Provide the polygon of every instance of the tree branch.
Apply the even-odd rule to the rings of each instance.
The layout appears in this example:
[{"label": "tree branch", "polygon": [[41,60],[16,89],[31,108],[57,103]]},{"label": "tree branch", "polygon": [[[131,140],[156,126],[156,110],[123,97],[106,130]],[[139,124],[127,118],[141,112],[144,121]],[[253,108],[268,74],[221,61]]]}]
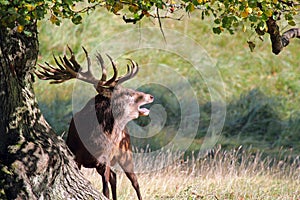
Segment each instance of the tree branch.
[{"label": "tree branch", "polygon": [[89,6],[83,8],[83,9],[76,11],[73,12],[77,13],[87,13],[91,10],[95,10],[97,6],[101,6],[101,3],[96,3],[96,4]]},{"label": "tree branch", "polygon": [[163,36],[165,42],[166,42],[166,38],[162,27],[161,19],[159,13],[159,8],[157,7],[156,11],[157,13],[159,25],[160,26],[160,30]]},{"label": "tree branch", "polygon": [[269,18],[266,22],[268,28],[268,32],[270,35],[270,37],[272,45],[272,52],[277,55],[280,53],[283,48],[279,27],[276,22],[277,21],[272,18]]},{"label": "tree branch", "polygon": [[283,33],[282,37],[282,41],[283,47],[286,47],[289,43],[291,38],[295,38],[295,37],[300,39],[300,28],[294,28],[290,29],[287,31]]},{"label": "tree branch", "polygon": [[142,12],[139,16],[138,18],[126,18],[126,15],[123,15],[123,19],[125,22],[126,23],[130,23],[137,24],[135,23],[139,21],[144,17],[144,13]]},{"label": "tree branch", "polygon": [[300,5],[299,3],[295,3],[294,1],[288,1],[278,0],[279,2],[288,6],[292,7]]},{"label": "tree branch", "polygon": [[281,36],[279,27],[276,22],[277,21],[272,18],[269,18],[266,23],[267,23],[268,29],[268,33],[270,34],[270,38],[272,43],[272,52],[277,55],[281,52],[283,48],[287,46],[292,38],[300,38],[300,28],[294,28],[290,29],[282,34]]}]

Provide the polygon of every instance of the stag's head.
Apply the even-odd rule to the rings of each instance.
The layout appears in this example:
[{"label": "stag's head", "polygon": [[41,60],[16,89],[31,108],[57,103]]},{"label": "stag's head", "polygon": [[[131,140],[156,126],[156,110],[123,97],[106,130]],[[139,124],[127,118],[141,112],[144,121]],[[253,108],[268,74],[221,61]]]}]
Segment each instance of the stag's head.
[{"label": "stag's head", "polygon": [[107,69],[102,57],[98,52],[96,56],[98,62],[102,70],[102,75],[100,79],[98,79],[92,74],[91,67],[91,61],[86,50],[83,48],[86,55],[87,63],[88,68],[86,72],[83,72],[81,67],[76,60],[73,51],[68,47],[71,57],[67,58],[65,54],[64,57],[54,58],[58,68],[56,68],[47,63],[45,64],[48,66],[39,65],[44,70],[36,73],[39,78],[45,80],[53,80],[49,83],[61,83],[67,80],[74,78],[93,84],[99,95],[104,96],[100,99],[106,99],[110,101],[111,110],[115,120],[121,120],[124,124],[140,116],[147,116],[149,112],[148,108],[141,107],[147,104],[152,103],[154,99],[152,95],[141,92],[131,89],[122,87],[120,84],[134,77],[138,73],[139,69],[138,65],[132,60],[128,59],[130,63],[127,66],[127,74],[118,77],[118,70],[115,63],[109,55],[107,55],[111,62],[114,74],[111,78],[107,80]]},{"label": "stag's head", "polygon": [[145,93],[136,91],[131,89],[125,88],[119,86],[114,89],[112,96],[111,103],[113,115],[115,119],[119,120],[119,119],[126,123],[131,120],[134,119],[138,118],[140,116],[146,116],[149,114],[149,110],[147,108],[143,107],[141,107],[152,102],[153,102],[153,96]]}]

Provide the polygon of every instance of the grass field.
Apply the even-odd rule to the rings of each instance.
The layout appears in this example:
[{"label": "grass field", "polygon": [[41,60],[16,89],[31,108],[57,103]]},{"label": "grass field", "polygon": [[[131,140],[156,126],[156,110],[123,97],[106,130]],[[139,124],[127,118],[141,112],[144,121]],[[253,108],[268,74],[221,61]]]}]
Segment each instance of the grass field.
[{"label": "grass field", "polygon": [[[272,200],[276,199],[285,200],[296,200],[300,199],[300,171],[299,166],[300,162],[299,157],[292,161],[288,156],[281,160],[275,160],[269,157],[263,158],[261,153],[250,153],[251,149],[244,149],[241,147],[234,150],[223,150],[219,145],[208,153],[201,156],[195,156],[185,161],[180,160],[161,170],[149,173],[140,173],[138,176],[142,194],[145,199],[209,199],[216,200],[220,199],[237,200],[242,200],[246,199],[253,200]],[[136,199],[136,194],[128,179],[123,173],[119,172],[117,175],[117,192],[120,199]],[[84,169],[83,173],[92,183],[97,189],[102,190],[101,176],[97,174],[96,170]],[[167,153],[166,158],[171,157]]]},{"label": "grass field", "polygon": [[[213,102],[205,81],[186,60],[169,52],[145,50],[136,52],[127,52],[129,56],[139,63],[142,69],[140,73],[148,75],[148,79],[159,77],[160,70],[154,71],[149,63],[163,64],[170,67],[179,74],[187,79],[195,91],[201,113],[200,125],[195,138],[183,160],[176,162],[170,166],[155,172],[139,174],[139,181],[144,199],[271,199],[300,199],[299,183],[300,177],[299,159],[300,145],[300,96],[300,63],[299,52],[300,40],[294,40],[280,55],[276,56],[271,53],[271,45],[266,35],[263,42],[253,36],[249,30],[244,33],[238,30],[235,35],[224,34],[216,35],[212,33],[212,22],[200,20],[196,13],[189,16],[185,16],[182,21],[168,20],[163,20],[163,28],[173,30],[186,36],[206,50],[222,79],[224,84],[224,98],[226,105],[226,116],[222,133],[217,142],[220,146],[214,148],[214,156],[196,156],[200,148],[210,120],[211,112],[210,107]],[[65,21],[61,27],[55,27],[46,21],[39,22],[40,52],[39,63],[46,61],[53,62],[52,54],[61,55],[67,43],[78,54],[80,63],[85,62],[81,46],[94,51],[104,41],[111,39],[114,35],[123,34],[127,30],[133,30],[139,32],[141,27],[158,27],[158,22],[146,19],[136,25],[125,24],[119,16],[115,16],[100,9],[84,18],[83,24],[75,26]],[[50,85],[44,81],[36,80],[35,89],[40,106],[47,119],[59,135],[68,129],[68,124],[72,115],[72,95],[74,95],[74,81],[60,85]],[[167,113],[170,126],[155,136],[153,140],[139,141],[133,141],[135,146],[142,148],[149,142],[153,146],[161,147],[176,125],[178,117],[173,111],[177,109],[172,96],[168,98],[162,94],[161,90],[150,88],[163,105],[172,105],[165,108]],[[135,194],[128,180],[122,173],[118,173],[118,193],[119,199],[135,199]],[[101,180],[94,170],[84,170],[84,173],[99,190],[101,190]],[[251,53],[247,45],[249,39],[255,39],[256,45],[255,51]],[[119,49],[123,44],[117,44],[113,46],[107,46],[103,53],[110,52]],[[189,54],[196,54],[193,49],[186,48]],[[82,89],[79,95],[84,96],[86,91]],[[88,95],[94,95],[92,87]],[[122,64],[122,59],[116,60]],[[191,157],[193,151],[195,155]]]}]

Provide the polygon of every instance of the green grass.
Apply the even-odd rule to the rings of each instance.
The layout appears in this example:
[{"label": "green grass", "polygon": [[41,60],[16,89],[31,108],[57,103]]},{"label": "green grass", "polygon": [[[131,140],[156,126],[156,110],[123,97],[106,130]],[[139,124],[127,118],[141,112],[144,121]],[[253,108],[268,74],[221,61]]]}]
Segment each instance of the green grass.
[{"label": "green grass", "polygon": [[[201,21],[195,12],[190,18],[186,16],[182,21],[163,20],[163,28],[174,30],[189,37],[209,53],[224,82],[226,107],[227,111],[223,131],[218,141],[223,150],[216,148],[218,152],[214,158],[195,157],[189,161],[185,160],[158,171],[138,175],[144,199],[282,199],[300,199],[299,182],[300,178],[299,171],[300,131],[300,82],[300,64],[299,51],[300,41],[296,39],[276,57],[271,52],[271,45],[268,37],[264,36],[263,42],[256,38],[256,49],[252,54],[247,45],[247,40],[253,39],[251,32],[244,33],[239,31],[234,35],[227,34],[217,35],[212,33],[212,21]],[[146,19],[136,25],[126,24],[122,21],[120,16],[109,15],[105,10],[100,9],[84,18],[83,24],[76,26],[67,21],[63,23],[61,27],[55,27],[46,21],[39,22],[39,32],[40,48],[39,63],[46,61],[53,63],[52,54],[61,55],[66,45],[70,45],[78,57],[79,63],[85,63],[84,56],[81,45],[90,51],[96,50],[100,43],[109,39],[113,36],[127,30],[134,30],[139,32],[140,28],[158,26],[158,21]],[[137,77],[149,80],[159,79],[161,71],[158,67],[155,71],[150,63],[163,64],[170,67],[179,74],[187,79],[196,93],[200,111],[200,125],[195,138],[188,150],[185,158],[198,153],[210,122],[211,112],[211,104],[216,102],[211,102],[210,93],[206,85],[206,80],[185,60],[172,53],[159,50],[144,49],[144,51],[128,52],[124,57],[132,58],[139,63],[142,69]],[[84,102],[95,93],[93,87],[74,90],[77,85],[72,81],[59,85],[50,85],[45,81],[36,80],[35,89],[42,112],[59,135],[67,130],[72,114],[72,94]],[[167,143],[170,137],[174,135],[178,126],[178,102],[171,93],[159,87],[146,87],[142,90],[155,94],[156,100],[165,106],[168,116],[167,122],[168,126],[153,137],[145,140],[133,140],[133,145],[142,148],[149,147],[153,149],[158,149]],[[122,173],[118,173],[118,196],[122,199],[135,199],[135,194],[128,180]],[[84,170],[84,173],[99,190],[101,190],[101,179],[94,171]],[[119,48],[122,44],[107,47],[102,54]],[[150,119],[142,119],[138,123],[146,125]],[[117,58],[117,63],[125,64],[124,59]],[[194,54],[193,49],[187,49],[190,54]],[[170,79],[173,84],[177,84],[176,79]],[[244,146],[242,150],[236,150],[240,145]],[[142,162],[137,159],[137,164]],[[182,143],[187,141],[183,138]]]}]

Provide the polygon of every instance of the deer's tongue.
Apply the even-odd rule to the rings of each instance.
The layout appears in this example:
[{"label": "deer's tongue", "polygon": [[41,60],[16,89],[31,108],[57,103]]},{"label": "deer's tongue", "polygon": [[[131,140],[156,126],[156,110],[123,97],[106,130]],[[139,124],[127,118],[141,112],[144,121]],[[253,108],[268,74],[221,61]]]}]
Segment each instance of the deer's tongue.
[{"label": "deer's tongue", "polygon": [[139,116],[148,116],[150,111],[146,108],[139,108],[138,112],[139,110]]}]

